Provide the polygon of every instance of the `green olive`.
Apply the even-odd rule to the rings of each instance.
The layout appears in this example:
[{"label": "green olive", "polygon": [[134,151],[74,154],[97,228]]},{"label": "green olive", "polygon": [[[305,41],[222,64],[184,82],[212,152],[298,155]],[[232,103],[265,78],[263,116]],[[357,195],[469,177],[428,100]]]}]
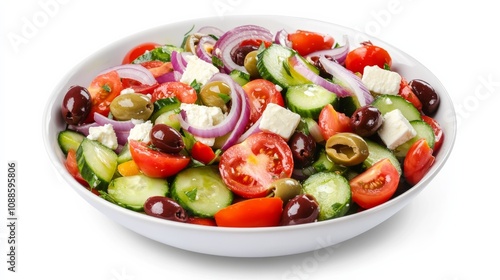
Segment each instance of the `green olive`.
[{"label": "green olive", "polygon": [[227,112],[228,110],[226,103],[229,99],[230,91],[230,87],[226,84],[222,82],[218,81],[214,81],[206,84],[201,88],[200,93],[200,97],[203,104],[207,106],[212,106],[221,108],[222,112]]},{"label": "green olive", "polygon": [[154,107],[149,97],[145,95],[136,93],[128,93],[126,94],[122,94],[118,96],[111,102],[110,106],[110,110],[115,119],[123,121],[134,119],[141,120],[147,120],[151,115],[153,111]]},{"label": "green olive", "polygon": [[194,54],[196,53],[196,45],[197,45],[199,41],[199,37],[198,34],[191,34],[186,38],[184,46],[183,46],[186,52],[190,52]]},{"label": "green olive", "polygon": [[283,201],[285,205],[290,199],[291,199],[298,195],[303,193],[302,186],[300,182],[294,179],[290,178],[282,178],[272,182],[270,186],[271,193],[268,195],[274,197],[280,197]]},{"label": "green olive", "polygon": [[257,57],[258,51],[256,50],[248,53],[245,57],[244,62],[244,66],[247,71],[250,75],[251,78],[254,79],[260,77],[260,75],[257,66]]},{"label": "green olive", "polygon": [[364,139],[358,135],[353,133],[337,133],[328,139],[325,146],[327,155],[333,162],[346,166],[353,166],[361,163],[368,157],[369,153],[368,147]]}]

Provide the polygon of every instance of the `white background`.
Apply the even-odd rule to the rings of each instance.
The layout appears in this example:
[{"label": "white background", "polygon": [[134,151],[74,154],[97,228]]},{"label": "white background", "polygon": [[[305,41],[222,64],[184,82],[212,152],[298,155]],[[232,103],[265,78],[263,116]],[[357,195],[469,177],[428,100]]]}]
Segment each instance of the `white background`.
[{"label": "white background", "polygon": [[[95,280],[184,279],[433,279],[441,280],[499,279],[498,263],[500,249],[499,212],[500,184],[497,178],[500,145],[493,133],[498,127],[498,106],[500,90],[498,17],[492,1],[483,0],[454,2],[387,0],[365,1],[315,1],[224,0],[156,1],[148,0],[123,2],[60,0],[2,0],[0,6],[1,47],[0,51],[1,159],[0,217],[6,222],[6,179],[7,161],[14,160],[18,165],[18,230],[17,273],[7,272],[7,227],[2,223],[0,230],[0,279],[91,279]],[[315,262],[313,253],[282,257],[257,259],[242,259],[207,256],[175,249],[144,238],[112,222],[95,210],[60,180],[48,160],[41,138],[41,116],[48,97],[62,76],[84,58],[106,45],[133,33],[167,23],[193,18],[238,14],[276,14],[313,18],[359,29],[388,42],[419,60],[440,78],[453,100],[457,111],[459,123],[455,148],[447,164],[429,187],[404,209],[383,224],[364,234],[335,246],[328,257]],[[22,33],[30,23],[38,24],[28,33]],[[10,40],[15,35],[23,37],[17,44]],[[291,272],[295,278],[283,278]],[[52,3],[48,10],[42,3]]]}]

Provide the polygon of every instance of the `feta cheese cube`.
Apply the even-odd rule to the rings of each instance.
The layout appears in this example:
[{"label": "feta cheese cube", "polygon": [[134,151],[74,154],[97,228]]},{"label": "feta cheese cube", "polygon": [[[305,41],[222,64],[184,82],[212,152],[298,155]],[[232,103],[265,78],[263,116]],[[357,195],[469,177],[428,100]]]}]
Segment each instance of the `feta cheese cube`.
[{"label": "feta cheese cube", "polygon": [[141,141],[146,143],[150,142],[150,133],[152,129],[153,125],[151,121],[149,119],[148,121],[140,123],[141,122],[134,122],[134,126],[130,131],[128,138],[128,140],[134,140]]},{"label": "feta cheese cube", "polygon": [[388,94],[395,95],[399,93],[400,85],[402,77],[398,73],[391,71],[383,69],[377,66],[366,66],[363,71],[362,81],[365,86],[372,92],[380,94]]},{"label": "feta cheese cube", "polygon": [[384,121],[378,132],[378,134],[382,140],[389,149],[393,150],[402,144],[414,137],[417,133],[416,131],[398,108],[387,113],[383,115]]},{"label": "feta cheese cube", "polygon": [[[192,126],[196,128],[202,128],[211,127],[216,125],[220,123],[226,118],[220,107],[202,106],[204,105],[191,104],[181,103],[180,109],[186,112],[187,122]],[[195,135],[195,139],[209,146],[213,146],[215,142],[215,138],[207,138],[199,137]]]},{"label": "feta cheese cube", "polygon": [[205,61],[194,55],[186,56],[188,62],[185,70],[181,77],[180,81],[189,85],[195,80],[202,85],[206,84],[209,79],[215,74],[219,72],[219,69],[212,64]]},{"label": "feta cheese cube", "polygon": [[111,124],[105,124],[104,126],[90,127],[89,129],[89,133],[87,137],[87,138],[91,140],[95,140],[107,147],[114,150],[118,148],[118,143],[116,134]]},{"label": "feta cheese cube", "polygon": [[272,103],[268,103],[263,113],[261,121],[259,125],[259,130],[274,133],[279,135],[283,138],[288,141],[291,136],[297,127],[301,119],[300,115],[293,112],[279,105]]}]

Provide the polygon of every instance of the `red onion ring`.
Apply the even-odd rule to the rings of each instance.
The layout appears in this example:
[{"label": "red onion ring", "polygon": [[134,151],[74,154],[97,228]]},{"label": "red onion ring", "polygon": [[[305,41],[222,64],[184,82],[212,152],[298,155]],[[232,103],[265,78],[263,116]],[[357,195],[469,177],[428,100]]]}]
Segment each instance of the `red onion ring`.
[{"label": "red onion ring", "polygon": [[139,64],[125,64],[109,68],[98,75],[102,75],[111,71],[116,71],[121,78],[125,78],[135,80],[143,84],[148,85],[153,85],[157,82],[155,78],[149,70],[143,66]]},{"label": "red onion ring", "polygon": [[374,99],[370,92],[367,88],[363,83],[360,78],[350,71],[339,64],[330,60],[323,56],[319,56],[319,61],[323,67],[326,72],[330,74],[351,90],[357,98],[361,107],[372,103]]},{"label": "red onion ring", "polygon": [[135,125],[131,120],[125,121],[119,121],[108,118],[98,113],[94,113],[94,121],[101,126],[108,124],[112,125],[113,129],[116,131],[128,131],[134,127]]},{"label": "red onion ring", "polygon": [[273,36],[270,31],[260,26],[252,25],[243,25],[234,28],[231,30],[224,33],[217,41],[211,54],[214,55],[220,59],[224,65],[222,70],[226,73],[230,73],[232,70],[236,69],[248,73],[244,67],[237,64],[233,61],[231,54],[234,50],[238,48],[241,43],[246,40],[260,40],[269,42],[273,42]]},{"label": "red onion ring", "polygon": [[209,35],[213,35],[219,37],[221,37],[224,33],[224,31],[219,28],[212,26],[204,26],[199,29],[198,29],[197,33],[201,33]]},{"label": "red onion ring", "polygon": [[282,29],[275,34],[274,41],[277,44],[279,44],[286,47],[291,48],[291,43],[288,39],[288,33],[286,30]]},{"label": "red onion ring", "polygon": [[241,143],[242,142],[250,136],[261,131],[259,126],[261,121],[261,118],[259,118],[253,125],[238,138],[237,143]]},{"label": "red onion ring", "polygon": [[184,53],[173,50],[171,54],[171,58],[172,68],[176,71],[182,74],[185,70],[187,66],[187,61],[185,58],[186,54],[187,55],[192,53]]},{"label": "red onion ring", "polygon": [[345,61],[347,55],[349,51],[349,47],[350,47],[348,39],[346,35],[343,36],[345,42],[346,42],[344,45],[337,48],[326,50],[317,51],[309,54],[305,56],[305,58],[311,61],[313,59],[311,58],[316,58],[322,56],[324,56],[329,59],[335,61],[340,64],[343,65]]},{"label": "red onion ring", "polygon": [[160,84],[167,82],[179,81],[182,76],[183,75],[179,72],[174,70],[174,71],[169,72],[162,75],[158,77],[156,77],[157,82]]},{"label": "red onion ring", "polygon": [[207,51],[207,48],[204,46],[208,44],[213,47],[216,43],[216,40],[212,37],[207,35],[200,38],[200,39],[196,48],[196,55],[201,59],[209,63],[212,63],[212,53]]},{"label": "red onion ring", "polygon": [[242,96],[241,103],[242,110],[241,114],[234,128],[230,134],[221,148],[222,151],[226,150],[230,147],[237,143],[240,138],[245,131],[246,126],[248,123],[250,116],[250,106],[249,102],[248,97],[240,86],[241,91],[240,93]]}]

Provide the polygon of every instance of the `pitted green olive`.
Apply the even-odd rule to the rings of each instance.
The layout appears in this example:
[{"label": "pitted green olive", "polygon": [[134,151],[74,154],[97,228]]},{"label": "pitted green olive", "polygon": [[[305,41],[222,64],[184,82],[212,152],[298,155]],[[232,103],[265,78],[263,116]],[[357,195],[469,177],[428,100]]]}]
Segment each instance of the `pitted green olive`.
[{"label": "pitted green olive", "polygon": [[353,166],[361,163],[368,157],[369,153],[368,147],[364,139],[358,135],[353,133],[337,133],[328,139],[325,146],[327,155],[333,162],[347,166]]},{"label": "pitted green olive", "polygon": [[230,97],[230,87],[226,84],[222,82],[218,81],[214,81],[206,84],[201,88],[200,93],[200,97],[203,104],[207,106],[212,106],[221,108],[222,112],[227,112],[228,108],[226,104]]},{"label": "pitted green olive", "polygon": [[270,186],[271,193],[268,196],[279,197],[283,200],[284,204],[285,204],[291,199],[298,195],[303,193],[302,186],[300,182],[294,179],[290,178],[282,178],[272,182]]},{"label": "pitted green olive", "polygon": [[134,119],[141,120],[147,120],[151,115],[153,111],[154,107],[149,97],[142,94],[134,93],[128,93],[126,94],[122,94],[118,96],[111,102],[110,106],[110,110],[115,119],[123,121]]},{"label": "pitted green olive", "polygon": [[245,57],[244,62],[244,66],[247,71],[250,75],[251,78],[254,79],[260,77],[259,70],[258,72],[257,65],[257,57],[258,51],[256,50],[248,53]]}]

